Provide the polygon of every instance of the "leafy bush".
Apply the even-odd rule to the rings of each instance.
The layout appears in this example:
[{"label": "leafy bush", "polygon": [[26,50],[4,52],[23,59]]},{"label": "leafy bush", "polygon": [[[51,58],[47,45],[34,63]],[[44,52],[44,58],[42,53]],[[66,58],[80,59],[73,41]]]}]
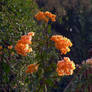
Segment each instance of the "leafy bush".
[{"label": "leafy bush", "polygon": [[[67,38],[60,35],[57,35],[51,31],[51,23],[56,21],[55,19],[56,17],[57,16],[47,11],[45,12],[39,12],[38,6],[36,4],[33,0],[7,0],[2,0],[0,3],[2,9],[0,11],[0,23],[1,21],[0,28],[0,76],[0,91],[3,92],[30,92],[31,89],[31,92],[51,92],[53,88],[57,89],[58,87],[57,83],[63,78],[60,76],[72,75],[75,68],[75,66],[74,62],[69,59],[68,57],[64,57],[63,53],[64,54],[65,54],[70,51],[70,47],[72,46],[72,42]],[[52,41],[56,42],[55,43],[55,47],[54,45]],[[25,53],[21,52],[21,50],[26,52]],[[38,12],[37,16],[35,14]],[[34,35],[33,39],[31,37]],[[30,47],[31,45],[32,49]],[[26,53],[29,52],[31,53]],[[66,88],[65,91],[66,92]]]}]

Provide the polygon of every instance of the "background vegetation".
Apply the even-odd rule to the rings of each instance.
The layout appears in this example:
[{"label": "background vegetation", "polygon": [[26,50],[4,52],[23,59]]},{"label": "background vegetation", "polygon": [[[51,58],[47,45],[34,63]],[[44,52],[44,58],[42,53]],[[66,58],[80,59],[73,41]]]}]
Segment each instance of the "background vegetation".
[{"label": "background vegetation", "polygon": [[[42,74],[44,72],[39,69],[40,71],[32,76],[25,74],[26,67],[31,63],[40,62],[43,60],[50,61],[47,65],[49,65],[56,61],[60,58],[58,53],[53,46],[53,44],[50,44],[49,47],[52,46],[49,50],[45,49],[46,48],[46,44],[45,40],[49,40],[47,38],[43,36],[46,24],[39,22],[39,23],[35,20],[34,15],[40,10],[47,11],[47,10],[52,12],[52,13],[56,14],[57,18],[56,17],[56,22],[52,23],[49,22],[47,30],[48,34],[48,38],[53,34],[57,33],[65,36],[72,40],[73,46],[71,49],[71,52],[66,55],[70,57],[71,59],[75,61],[75,63],[81,65],[82,61],[92,57],[92,15],[92,5],[91,0],[52,0],[1,0],[0,3],[0,45],[4,47],[3,48],[0,52],[2,52],[2,54],[0,54],[0,91],[3,92],[30,92],[30,90],[32,90],[31,92],[43,92],[43,86],[41,87],[42,83],[43,85],[43,75],[47,78],[45,81],[48,85],[49,92],[58,92],[62,91],[67,92],[92,92],[90,91],[89,91],[89,84],[92,85],[92,82],[90,84],[89,79],[91,82],[92,80],[92,74],[89,75],[89,77],[84,77],[86,73],[83,71],[89,72],[85,68],[85,66],[83,66],[82,70],[78,72],[76,68],[75,74],[71,76],[67,76],[56,79],[48,79],[50,74],[48,74],[48,71],[52,72],[53,68],[57,67],[54,64],[52,70],[50,70],[52,66],[48,67],[48,66],[45,68],[48,70],[46,75]],[[33,46],[32,44],[33,52],[29,54],[27,55],[29,56],[24,57],[17,54],[13,46],[13,49],[8,49],[8,46],[13,45],[14,47],[16,43],[20,38],[21,36],[26,34],[31,31],[35,32],[35,36],[36,35],[33,39]],[[71,85],[70,91],[65,90],[68,89]],[[84,87],[85,91],[80,88]],[[41,57],[39,53],[43,53]],[[88,86],[85,87],[85,82]],[[84,82],[85,80],[89,80],[88,81]],[[44,50],[44,53],[41,52]],[[50,40],[49,43],[51,43]]]}]

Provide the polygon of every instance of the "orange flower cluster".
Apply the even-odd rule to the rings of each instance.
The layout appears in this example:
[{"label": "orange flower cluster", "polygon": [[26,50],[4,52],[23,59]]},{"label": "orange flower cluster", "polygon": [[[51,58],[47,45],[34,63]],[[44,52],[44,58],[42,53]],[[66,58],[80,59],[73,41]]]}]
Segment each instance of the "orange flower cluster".
[{"label": "orange flower cluster", "polygon": [[52,22],[55,22],[57,20],[55,19],[56,17],[57,16],[47,11],[45,12],[40,12],[42,11],[38,12],[35,16],[35,17],[38,21],[43,20],[46,22],[50,21],[49,20],[50,18]]},{"label": "orange flower cluster", "polygon": [[73,74],[73,70],[75,69],[75,65],[73,61],[71,61],[68,57],[64,57],[64,59],[60,61],[58,61],[57,68],[56,70],[58,74],[58,76],[71,75]]},{"label": "orange flower cluster", "polygon": [[39,66],[39,64],[30,64],[27,68],[26,73],[31,73],[32,75],[32,73],[37,71]]},{"label": "orange flower cluster", "polygon": [[34,37],[34,32],[30,32],[26,35],[21,36],[21,37],[20,41],[19,39],[15,47],[15,51],[16,50],[18,54],[25,56],[28,55],[26,54],[32,51],[32,50],[33,49],[28,46],[33,42],[31,42],[32,38],[33,35]]},{"label": "orange flower cluster", "polygon": [[70,51],[70,48],[68,48],[72,46],[72,42],[67,38],[62,36],[63,35],[53,35],[51,38],[51,40],[55,42],[55,47],[60,50],[62,54],[65,54]]}]

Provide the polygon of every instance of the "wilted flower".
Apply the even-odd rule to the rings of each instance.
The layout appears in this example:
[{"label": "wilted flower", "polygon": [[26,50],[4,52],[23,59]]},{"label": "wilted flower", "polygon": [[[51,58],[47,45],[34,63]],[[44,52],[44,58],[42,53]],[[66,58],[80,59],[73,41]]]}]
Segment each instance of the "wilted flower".
[{"label": "wilted flower", "polygon": [[39,66],[39,64],[30,64],[27,68],[26,73],[31,73],[32,75],[32,73],[37,71]]},{"label": "wilted flower", "polygon": [[58,73],[58,76],[71,75],[73,74],[73,70],[75,69],[75,63],[68,58],[70,57],[64,57],[64,59],[59,61],[58,60],[56,72]]},{"label": "wilted flower", "polygon": [[72,46],[72,42],[67,38],[62,36],[63,35],[53,35],[51,38],[51,40],[55,42],[55,47],[59,50],[60,50],[62,54],[65,54],[70,51],[70,48],[68,48]]}]

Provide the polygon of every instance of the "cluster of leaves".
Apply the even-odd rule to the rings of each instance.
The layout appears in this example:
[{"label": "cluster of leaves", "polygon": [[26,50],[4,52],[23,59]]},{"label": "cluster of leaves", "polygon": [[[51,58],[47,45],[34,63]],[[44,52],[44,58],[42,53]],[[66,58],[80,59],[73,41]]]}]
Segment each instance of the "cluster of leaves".
[{"label": "cluster of leaves", "polygon": [[[54,76],[57,73],[53,72],[53,69],[56,69],[56,65],[55,61],[59,58],[58,55],[58,53],[55,53],[55,49],[49,40],[51,35],[51,26],[43,23],[38,23],[41,25],[37,25],[37,23],[34,18],[34,16],[38,10],[38,8],[35,2],[31,0],[9,0],[2,0],[0,3],[2,9],[0,11],[0,22],[1,20],[0,27],[0,45],[3,47],[1,51],[2,53],[0,56],[0,85],[0,91],[12,91],[23,92],[31,90],[34,92],[38,92],[45,90],[47,90],[47,85],[50,91],[51,87],[55,86],[56,81],[60,81],[56,78],[57,79],[50,79],[50,77],[54,77],[49,73],[51,72]],[[33,40],[32,49],[33,47],[33,52],[31,53],[27,56],[26,57],[18,55],[14,49],[15,45],[22,35],[24,35],[28,33],[29,32],[35,32],[35,37]],[[38,62],[42,62],[42,64],[40,64],[39,72],[35,73],[32,75],[29,74],[28,76],[25,72],[27,65]],[[11,45],[14,47],[11,50],[7,47]],[[47,35],[45,37],[45,34],[49,34]],[[46,28],[46,30],[43,29]],[[46,49],[49,48],[48,50]],[[13,52],[13,56],[12,54]],[[29,88],[28,86],[29,84]],[[48,61],[50,62],[47,62]]]},{"label": "cluster of leaves", "polygon": [[[14,47],[19,38],[23,35],[31,31],[33,31],[35,32],[43,28],[38,26],[37,25],[36,21],[35,21],[33,16],[34,16],[37,10],[37,6],[36,3],[31,0],[13,0],[1,0],[0,3],[0,8],[1,6],[0,13],[0,45],[3,47],[1,51],[2,51],[2,55],[0,55],[0,85],[0,91],[2,91],[6,90],[8,92],[9,90],[9,92],[14,89],[15,90],[17,90],[17,92],[21,90],[21,91],[25,89],[25,90],[29,90],[27,88],[27,84],[23,84],[25,80],[25,70],[24,70],[27,65],[28,64],[33,61],[34,57],[31,57],[35,55],[34,52],[26,58],[21,56],[17,55],[14,49]],[[13,46],[13,49],[11,50],[8,49],[8,46],[11,45]],[[14,55],[12,56],[11,52],[12,53],[13,51]]]}]

